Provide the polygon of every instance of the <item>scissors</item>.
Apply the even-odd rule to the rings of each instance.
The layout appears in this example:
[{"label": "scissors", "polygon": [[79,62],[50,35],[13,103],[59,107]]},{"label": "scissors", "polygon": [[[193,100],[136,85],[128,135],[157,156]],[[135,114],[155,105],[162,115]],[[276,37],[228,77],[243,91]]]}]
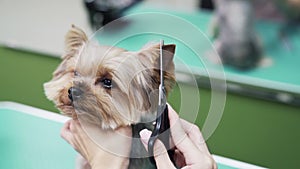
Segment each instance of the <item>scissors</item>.
[{"label": "scissors", "polygon": [[159,95],[157,111],[157,115],[153,130],[150,138],[148,144],[148,151],[150,158],[151,163],[155,165],[156,165],[156,163],[154,159],[154,150],[153,150],[155,142],[158,138],[162,142],[168,151],[169,157],[173,163],[174,165],[174,158],[173,160],[174,154],[174,150],[170,150],[169,140],[170,136],[170,125],[168,114],[168,107],[166,103],[166,91],[164,86],[163,69],[163,50],[162,48],[164,44],[164,40],[161,40],[160,43],[160,60],[159,58],[160,64],[159,62],[160,68],[160,76]]}]

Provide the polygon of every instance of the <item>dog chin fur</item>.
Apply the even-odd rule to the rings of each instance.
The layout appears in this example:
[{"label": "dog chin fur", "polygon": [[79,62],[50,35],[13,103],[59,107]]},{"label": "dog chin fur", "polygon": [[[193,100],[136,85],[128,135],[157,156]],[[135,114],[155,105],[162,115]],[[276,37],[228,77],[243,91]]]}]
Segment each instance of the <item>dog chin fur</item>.
[{"label": "dog chin fur", "polygon": [[[62,61],[53,74],[52,80],[44,84],[45,93],[48,99],[52,101],[61,112],[67,116],[80,119],[100,126],[104,129],[115,129],[121,126],[126,126],[138,123],[145,117],[150,117],[155,117],[156,104],[157,92],[160,81],[159,70],[159,61],[160,47],[158,43],[154,44],[149,44],[138,51],[129,51],[120,48],[100,45],[94,41],[89,41],[85,33],[77,27],[73,26],[65,36],[65,53],[62,57]],[[173,57],[175,49],[175,45],[163,45],[164,77],[167,94],[170,90],[175,82]],[[77,99],[70,100],[68,91],[71,87],[80,89],[82,93]],[[104,82],[112,82],[110,87]]]}]

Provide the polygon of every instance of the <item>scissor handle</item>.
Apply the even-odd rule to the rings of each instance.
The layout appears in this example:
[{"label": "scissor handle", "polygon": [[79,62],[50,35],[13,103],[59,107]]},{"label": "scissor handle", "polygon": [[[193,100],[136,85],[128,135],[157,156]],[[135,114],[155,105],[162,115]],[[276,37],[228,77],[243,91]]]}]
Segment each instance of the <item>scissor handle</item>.
[{"label": "scissor handle", "polygon": [[166,105],[163,107],[161,107],[157,109],[162,109],[164,110],[159,116],[156,120],[156,125],[155,123],[154,129],[149,140],[148,145],[148,151],[150,158],[151,163],[155,165],[156,165],[156,163],[154,157],[154,145],[156,140],[159,139],[163,143],[165,147],[168,151],[169,157],[174,164],[174,158],[173,160],[174,154],[174,150],[170,150],[169,137],[170,139],[170,130],[167,129],[170,129],[170,124],[168,116],[168,106]]}]

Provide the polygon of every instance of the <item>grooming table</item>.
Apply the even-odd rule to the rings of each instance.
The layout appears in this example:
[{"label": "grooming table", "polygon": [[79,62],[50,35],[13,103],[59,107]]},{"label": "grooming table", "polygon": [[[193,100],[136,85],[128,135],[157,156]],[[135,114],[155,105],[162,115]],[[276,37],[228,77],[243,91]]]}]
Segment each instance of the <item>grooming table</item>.
[{"label": "grooming table", "polygon": [[3,169],[72,169],[76,167],[74,161],[76,153],[60,136],[60,130],[63,124],[68,119],[65,117],[54,113],[39,109],[11,102],[0,102],[0,120],[1,124],[0,131],[0,147],[2,154],[0,160],[0,168]]},{"label": "grooming table", "polygon": [[[60,136],[60,130],[64,122],[68,120],[68,118],[61,115],[40,109],[12,102],[0,102],[0,148],[2,152],[0,160],[0,168],[3,169],[71,169],[75,168],[75,163],[76,153]],[[251,168],[256,169],[260,169],[260,167],[219,156],[213,156],[218,163],[219,169]]]}]

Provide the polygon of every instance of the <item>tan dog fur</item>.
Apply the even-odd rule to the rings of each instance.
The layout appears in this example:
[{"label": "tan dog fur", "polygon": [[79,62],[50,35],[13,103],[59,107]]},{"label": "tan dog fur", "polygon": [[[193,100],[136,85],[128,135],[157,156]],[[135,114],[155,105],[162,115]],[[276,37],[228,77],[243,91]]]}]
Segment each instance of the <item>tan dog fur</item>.
[{"label": "tan dog fur", "polygon": [[[160,82],[158,69],[159,49],[159,44],[151,44],[146,46],[139,51],[135,52],[128,51],[117,47],[100,46],[95,42],[89,42],[87,37],[84,32],[77,27],[73,26],[66,36],[66,52],[62,57],[63,61],[54,72],[52,80],[44,84],[45,92],[48,99],[54,102],[57,107],[66,115],[76,117],[76,113],[81,115],[86,120],[96,124],[100,124],[103,129],[114,128],[121,126],[125,126],[139,122],[140,118],[147,113],[154,113],[149,111],[151,107],[151,103],[150,96],[153,91],[157,90]],[[165,45],[163,48],[171,53],[164,55],[164,58],[166,70],[164,74],[165,83],[167,92],[171,89],[175,81],[174,73],[173,54],[175,49],[175,45]],[[78,102],[72,103],[68,96],[68,89],[73,86],[77,86],[83,90],[82,98]],[[100,80],[105,78],[112,80],[113,86],[111,89],[104,88]]]},{"label": "tan dog fur", "polygon": [[[47,98],[55,103],[56,107],[65,115],[75,119],[78,118],[86,122],[98,125],[103,129],[115,129],[119,127],[133,125],[139,123],[144,119],[150,117],[153,119],[155,116],[156,104],[155,99],[160,81],[159,70],[159,62],[160,46],[158,43],[154,44],[148,44],[139,51],[129,51],[116,47],[102,46],[94,41],[89,41],[85,33],[77,27],[73,26],[65,36],[65,54],[61,57],[62,61],[53,74],[52,80],[44,84],[44,87]],[[164,74],[165,85],[167,93],[170,91],[175,81],[173,57],[175,49],[175,45],[165,45],[161,48],[164,50],[163,58],[165,71]],[[79,88],[82,92],[79,98],[70,101],[68,90],[72,87]],[[104,80],[110,80],[112,84],[110,88],[104,84]]]}]

